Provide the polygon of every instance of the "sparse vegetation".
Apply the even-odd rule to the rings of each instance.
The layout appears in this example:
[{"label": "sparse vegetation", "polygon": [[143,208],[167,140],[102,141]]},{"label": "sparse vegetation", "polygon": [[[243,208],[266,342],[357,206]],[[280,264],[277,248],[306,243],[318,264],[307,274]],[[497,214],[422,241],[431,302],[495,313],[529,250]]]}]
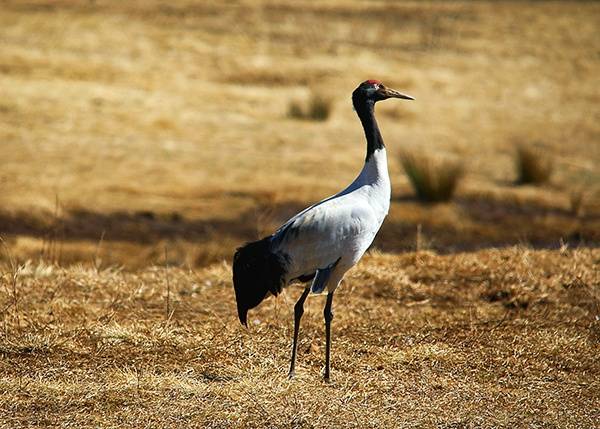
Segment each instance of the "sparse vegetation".
[{"label": "sparse vegetation", "polygon": [[[418,98],[414,103],[386,102],[378,107],[380,125],[390,152],[413,146],[427,153],[458,153],[469,162],[469,175],[461,183],[466,193],[494,195],[493,199],[480,199],[466,211],[455,205],[442,213],[435,206],[421,207],[406,199],[396,199],[375,245],[388,251],[413,248],[415,227],[421,223],[437,249],[446,250],[458,241],[466,248],[533,240],[539,245],[553,245],[573,231],[572,220],[560,215],[570,188],[585,175],[592,175],[578,232],[590,243],[600,239],[598,191],[594,146],[600,126],[588,112],[595,106],[589,95],[596,91],[595,26],[590,24],[599,6],[591,2],[571,8],[559,3],[520,3],[519,17],[530,24],[531,33],[514,33],[511,6],[479,2],[412,5],[397,3],[370,5],[342,1],[330,7],[300,3],[209,5],[185,2],[167,6],[154,0],[135,7],[126,2],[98,2],[94,7],[78,2],[39,2],[27,6],[15,1],[3,2],[0,14],[0,37],[7,44],[0,54],[0,86],[2,90],[0,133],[0,230],[20,265],[29,259],[70,265],[100,259],[103,267],[116,265],[135,270],[160,261],[164,242],[168,240],[175,265],[196,266],[228,259],[237,245],[256,236],[256,211],[274,213],[264,230],[274,227],[298,210],[333,193],[359,169],[355,161],[363,155],[362,134],[348,97],[358,81],[375,77]],[[511,202],[513,191],[502,183],[514,174],[514,164],[501,154],[514,150],[510,137],[517,135],[523,140],[545,141],[549,152],[562,155],[553,176],[561,188],[527,189],[527,207],[515,211]],[[326,127],[314,128],[312,120],[281,121],[302,88],[311,88],[292,116],[304,116],[314,95],[325,97],[330,114]],[[525,81],[527,102],[498,104],[508,94],[523,93]],[[274,208],[259,197],[277,188],[281,197]],[[572,66],[581,62],[575,86],[563,83]],[[544,71],[537,82],[530,82],[531,68]],[[55,222],[55,197],[61,201],[60,222]],[[531,52],[529,47],[547,45],[557,49]],[[559,25],[560,31],[548,32],[548,22]],[[364,19],[372,21],[374,31],[366,31]],[[565,133],[577,129],[576,137],[565,140]],[[176,211],[180,222],[168,217]],[[565,100],[556,110],[555,99]]]},{"label": "sparse vegetation", "polygon": [[295,100],[293,100],[292,102],[291,100],[288,110],[288,116],[292,118],[299,119],[303,119],[305,114],[301,105],[299,101]]},{"label": "sparse vegetation", "polygon": [[323,362],[322,296],[308,299],[302,327],[296,378],[289,382],[286,376],[294,302],[300,290],[292,288],[250,313],[250,329],[239,327],[230,282],[230,265],[221,262],[195,271],[173,268],[148,268],[133,273],[77,267],[19,271],[18,276],[18,305],[13,305],[11,269],[7,265],[0,295],[2,318],[0,341],[0,425],[12,428],[39,426],[52,427],[306,427],[452,427],[471,424],[482,428],[543,426],[591,429],[596,425],[600,391],[598,351],[598,273],[594,266],[600,257],[599,249],[536,251],[516,247],[442,256],[427,251],[397,255],[379,253],[365,257],[340,288],[334,322],[333,384],[325,385],[319,377]]},{"label": "sparse vegetation", "polygon": [[[590,2],[295,2],[105,1],[99,2],[6,0],[0,6],[0,234],[5,244],[0,252],[0,427],[344,427],[445,428],[552,427],[586,429],[597,426],[600,397],[598,350],[600,338],[598,279],[600,213],[597,139],[600,123],[590,112],[597,108],[599,2]],[[236,319],[229,261],[237,245],[270,231],[299,210],[337,191],[355,175],[364,152],[363,135],[348,99],[357,82],[373,77],[417,97],[411,104],[391,101],[378,106],[378,119],[390,153],[416,148],[424,153],[457,153],[470,164],[454,204],[431,205],[396,197],[372,251],[344,281],[335,303],[333,384],[321,384],[323,335],[322,298],[309,298],[303,322],[296,381],[285,379],[295,290],[290,290],[251,313],[250,330],[241,329]],[[505,187],[514,172],[512,136],[546,143],[546,154],[561,155],[552,172],[553,187]],[[394,196],[409,193],[391,162]],[[586,176],[585,197],[569,193]],[[311,87],[295,108],[290,101]]]},{"label": "sparse vegetation", "polygon": [[574,216],[580,216],[583,214],[583,210],[585,197],[585,190],[582,188],[578,188],[570,191],[569,194],[569,212]]},{"label": "sparse vegetation", "polygon": [[332,107],[332,102],[319,94],[313,93],[311,96],[307,106],[305,108],[299,101],[295,100],[289,103],[288,116],[295,119],[300,119],[318,121],[324,121],[328,119],[330,115]]},{"label": "sparse vegetation", "polygon": [[519,144],[516,149],[515,167],[518,175],[517,184],[532,184],[537,185],[545,183],[549,180],[553,170],[554,164],[552,159],[547,152],[540,148],[522,144]]},{"label": "sparse vegetation", "polygon": [[452,198],[463,175],[464,171],[462,163],[458,161],[452,160],[435,159],[424,154],[416,155],[412,153],[402,152],[400,156],[400,161],[416,195],[419,200],[427,202],[441,202],[448,201]]}]

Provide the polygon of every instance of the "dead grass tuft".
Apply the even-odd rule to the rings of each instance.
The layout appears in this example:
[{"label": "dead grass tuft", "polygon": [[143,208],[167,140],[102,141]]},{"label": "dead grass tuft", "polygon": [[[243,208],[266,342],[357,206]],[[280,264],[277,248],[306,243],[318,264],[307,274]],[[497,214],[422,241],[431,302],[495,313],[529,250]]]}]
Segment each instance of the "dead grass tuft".
[{"label": "dead grass tuft", "polygon": [[458,161],[435,159],[429,156],[423,154],[417,155],[405,152],[400,154],[400,161],[416,195],[419,200],[427,202],[443,202],[448,201],[452,198],[463,175],[464,171],[462,163]]},{"label": "dead grass tuft", "polygon": [[569,203],[569,211],[572,215],[578,217],[584,215],[584,206],[586,194],[585,190],[582,188],[579,188],[568,191]]},{"label": "dead grass tuft", "polygon": [[547,182],[552,174],[554,166],[553,159],[548,155],[546,150],[528,145],[521,144],[516,147],[515,163],[515,167],[517,174],[517,184],[528,184],[539,185]]},{"label": "dead grass tuft", "polygon": [[312,93],[308,102],[306,105],[296,100],[290,102],[288,110],[288,117],[296,119],[319,121],[326,121],[330,116],[332,108],[332,101],[316,93]]}]

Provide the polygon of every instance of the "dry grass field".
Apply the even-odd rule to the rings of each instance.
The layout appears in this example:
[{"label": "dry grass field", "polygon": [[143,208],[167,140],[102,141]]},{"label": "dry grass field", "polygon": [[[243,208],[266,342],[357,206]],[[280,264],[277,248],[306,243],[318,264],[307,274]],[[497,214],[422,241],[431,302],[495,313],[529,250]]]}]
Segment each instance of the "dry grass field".
[{"label": "dry grass field", "polygon": [[[227,1],[4,1],[0,10],[0,427],[477,427],[594,428],[600,419],[600,92],[600,4],[588,2]],[[324,384],[319,377],[323,354],[322,298],[310,297],[301,335],[297,380],[285,379],[292,326],[293,289],[252,313],[249,331],[237,326],[229,266],[234,247],[271,231],[297,211],[333,193],[355,178],[364,158],[363,133],[349,102],[352,89],[369,77],[415,96],[416,102],[382,102],[377,113],[390,156],[393,206],[370,254],[348,275],[334,303],[332,384]],[[461,163],[464,175],[452,202],[425,205],[416,199],[400,163],[400,151]],[[525,146],[550,159],[550,181],[541,185],[520,185],[515,156]],[[305,106],[319,96],[329,116],[320,121],[289,115],[293,105]]]},{"label": "dry grass field", "polygon": [[376,428],[463,427],[595,428],[600,417],[600,330],[599,251],[587,249],[555,251],[514,248],[441,256],[428,252],[404,255],[371,254],[346,279],[334,302],[332,384],[321,382],[324,336],[321,297],[310,297],[303,322],[296,379],[287,380],[294,303],[300,291],[290,290],[251,313],[248,331],[239,325],[232,296],[227,262],[196,270],[150,268],[130,273],[112,269],[59,268],[29,266],[22,269],[2,303],[5,307],[0,348],[0,424],[4,427],[337,427]]}]

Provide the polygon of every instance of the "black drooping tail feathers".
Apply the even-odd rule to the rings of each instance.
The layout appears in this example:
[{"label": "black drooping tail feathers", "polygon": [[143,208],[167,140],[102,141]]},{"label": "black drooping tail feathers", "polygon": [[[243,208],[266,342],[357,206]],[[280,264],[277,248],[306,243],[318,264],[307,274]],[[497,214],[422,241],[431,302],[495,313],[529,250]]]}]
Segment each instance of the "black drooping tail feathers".
[{"label": "black drooping tail feathers", "polygon": [[239,320],[243,325],[247,326],[247,316],[248,310],[258,306],[270,292],[274,295],[278,295],[284,285],[286,261],[285,255],[273,253],[270,248],[270,236],[257,241],[248,243],[236,250],[233,261],[233,283],[236,297]]}]

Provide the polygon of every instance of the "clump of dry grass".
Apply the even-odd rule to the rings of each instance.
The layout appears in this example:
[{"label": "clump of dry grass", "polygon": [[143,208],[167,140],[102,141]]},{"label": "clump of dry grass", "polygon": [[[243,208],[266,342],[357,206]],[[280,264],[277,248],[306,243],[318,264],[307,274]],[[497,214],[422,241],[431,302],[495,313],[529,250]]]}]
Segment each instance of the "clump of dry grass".
[{"label": "clump of dry grass", "polygon": [[569,191],[569,211],[571,215],[576,216],[582,216],[584,211],[585,192],[583,188],[577,188]]},{"label": "clump of dry grass", "polygon": [[288,110],[288,116],[295,119],[299,119],[317,121],[326,121],[330,116],[332,109],[332,101],[318,94],[312,93],[308,103],[305,107],[299,100],[294,100],[290,102]]},{"label": "clump of dry grass", "polygon": [[515,163],[515,167],[517,174],[517,184],[530,184],[537,185],[545,183],[548,181],[552,173],[554,165],[552,158],[545,153],[541,148],[521,144],[516,147]]},{"label": "clump of dry grass", "polygon": [[401,163],[419,200],[427,202],[438,202],[449,201],[453,196],[464,173],[464,169],[463,165],[460,161],[452,160],[437,160],[424,154],[418,155],[404,152],[399,155]]},{"label": "clump of dry grass", "polygon": [[292,100],[289,105],[288,112],[288,116],[292,118],[303,119],[304,117],[304,110],[301,104],[298,100]]}]

